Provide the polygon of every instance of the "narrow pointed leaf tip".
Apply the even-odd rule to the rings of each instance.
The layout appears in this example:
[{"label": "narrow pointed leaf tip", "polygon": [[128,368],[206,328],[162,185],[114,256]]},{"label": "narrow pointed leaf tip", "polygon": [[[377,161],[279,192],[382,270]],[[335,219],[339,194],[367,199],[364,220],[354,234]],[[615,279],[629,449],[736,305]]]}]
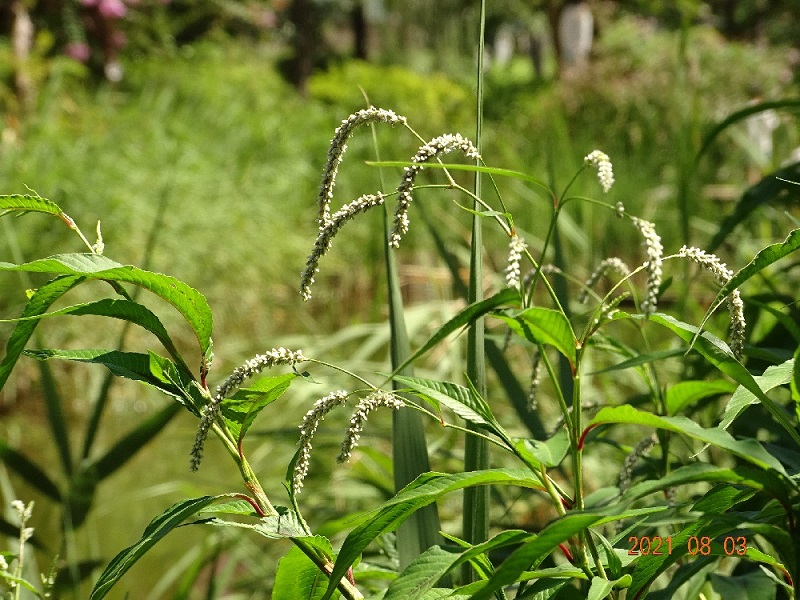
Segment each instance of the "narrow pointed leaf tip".
[{"label": "narrow pointed leaf tip", "polygon": [[0,195],[0,216],[4,215],[12,211],[33,212],[38,212],[61,217],[65,216],[63,212],[57,204],[49,200],[36,195]]}]

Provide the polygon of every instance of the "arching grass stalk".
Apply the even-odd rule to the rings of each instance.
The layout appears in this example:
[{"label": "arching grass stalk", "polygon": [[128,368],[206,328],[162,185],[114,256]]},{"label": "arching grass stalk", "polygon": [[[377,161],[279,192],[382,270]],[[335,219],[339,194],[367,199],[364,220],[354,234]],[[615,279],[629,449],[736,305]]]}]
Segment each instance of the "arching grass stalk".
[{"label": "arching grass stalk", "polygon": [[[422,473],[431,471],[423,423],[420,415],[406,406],[392,412],[392,455],[394,486],[396,493]],[[411,356],[411,349],[406,327],[396,255],[389,241],[391,221],[388,209],[384,203],[383,210],[384,250],[388,295],[390,331],[390,357],[393,372]],[[443,542],[439,533],[441,528],[437,506],[434,502],[411,515],[397,530],[396,541],[401,570],[428,548]],[[380,152],[374,127],[371,131],[376,159],[380,161]],[[413,368],[410,364],[401,372],[405,375],[413,376]],[[381,189],[386,189],[383,170],[379,170]],[[398,383],[392,382],[393,389],[398,390]],[[420,141],[425,141],[409,127]],[[445,171],[451,182],[453,178]]]},{"label": "arching grass stalk", "polygon": [[[488,539],[489,523],[489,487],[482,486],[464,489],[464,498],[462,532],[464,540],[473,545],[480,543]],[[467,341],[467,375],[479,394],[486,397],[486,382],[484,336],[484,319],[480,318],[469,325]],[[482,260],[482,221],[479,215],[473,213],[468,303],[472,304],[483,299],[482,281],[483,277]],[[480,0],[480,11],[477,62],[476,127],[475,143],[479,155],[482,147],[484,64],[483,66],[486,16],[486,1]],[[489,464],[488,446],[485,440],[472,436],[466,436],[464,471],[475,471],[488,468]],[[479,198],[482,194],[481,173],[476,171],[474,182],[474,196]],[[472,581],[474,577],[473,569],[465,563],[462,573],[465,582]],[[473,205],[476,212],[480,205],[476,200]]]}]

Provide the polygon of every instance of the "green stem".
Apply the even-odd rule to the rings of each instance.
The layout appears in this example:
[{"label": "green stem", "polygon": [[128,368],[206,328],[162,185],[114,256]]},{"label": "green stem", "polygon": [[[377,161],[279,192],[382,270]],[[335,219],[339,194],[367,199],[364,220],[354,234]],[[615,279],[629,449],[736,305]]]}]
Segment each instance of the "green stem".
[{"label": "green stem", "polygon": [[278,512],[270,502],[259,481],[244,455],[240,455],[236,442],[234,441],[225,425],[215,421],[211,428],[221,441],[228,452],[237,464],[239,468],[245,484],[253,496],[261,511],[262,515],[266,517],[277,516]]},{"label": "green stem", "polygon": [[[326,558],[318,553],[315,547],[302,538],[291,538],[292,542],[325,574],[329,576],[332,573],[334,565]],[[349,600],[363,600],[364,596],[360,592],[353,583],[346,578],[342,578],[337,586],[343,597]]]},{"label": "green stem", "polygon": [[551,380],[552,381],[562,415],[570,436],[573,447],[577,447],[577,440],[580,438],[575,438],[575,431],[572,425],[572,417],[567,403],[562,390],[558,384],[558,376],[544,350],[543,345],[539,345],[540,356]]}]

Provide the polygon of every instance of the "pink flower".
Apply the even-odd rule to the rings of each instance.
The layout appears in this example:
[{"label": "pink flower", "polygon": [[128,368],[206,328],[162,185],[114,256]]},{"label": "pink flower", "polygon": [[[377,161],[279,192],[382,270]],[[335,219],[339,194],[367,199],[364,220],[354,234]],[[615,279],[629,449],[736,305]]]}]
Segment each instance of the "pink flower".
[{"label": "pink flower", "polygon": [[116,19],[124,17],[127,11],[127,8],[122,0],[99,0],[98,5],[98,10],[102,16],[108,19]]},{"label": "pink flower", "polygon": [[89,59],[90,53],[90,47],[84,42],[69,42],[64,49],[65,54],[74,60],[79,62],[84,63]]}]

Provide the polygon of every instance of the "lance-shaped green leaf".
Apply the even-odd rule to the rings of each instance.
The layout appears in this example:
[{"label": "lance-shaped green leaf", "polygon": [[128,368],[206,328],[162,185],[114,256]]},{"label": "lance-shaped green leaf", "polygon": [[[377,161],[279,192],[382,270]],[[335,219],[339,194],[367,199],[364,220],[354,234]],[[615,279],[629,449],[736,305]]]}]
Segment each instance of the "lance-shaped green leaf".
[{"label": "lance-shaped green leaf", "polygon": [[45,213],[63,218],[64,213],[57,204],[47,199],[34,195],[23,194],[25,195],[14,194],[10,195],[0,195],[0,217],[12,211],[33,212]]},{"label": "lance-shaped green leaf", "polygon": [[799,346],[794,355],[794,364],[791,385],[791,391],[793,399],[795,403],[795,410],[798,420],[800,420],[800,348]]},{"label": "lance-shaped green leaf", "polygon": [[609,593],[613,590],[615,582],[599,577],[593,577],[591,583],[588,595],[587,596],[587,600],[601,600],[609,595]]},{"label": "lance-shaped green leaf", "polygon": [[[67,276],[55,279],[42,286],[31,295],[22,313],[21,318],[38,316],[46,312],[49,307],[65,293],[83,281],[85,277]],[[0,390],[4,386],[18,359],[39,323],[38,320],[22,320],[17,324],[6,345],[6,353],[0,365]]]},{"label": "lance-shaped green leaf", "polygon": [[[748,370],[733,356],[728,346],[721,340],[709,332],[701,332],[698,328],[678,320],[668,315],[658,313],[649,316],[649,320],[660,324],[670,329],[686,342],[691,344],[691,348],[698,351],[713,365],[755,395],[762,404],[790,435],[796,443],[800,444],[800,434],[795,426],[788,417],[785,411],[764,393]],[[642,319],[643,315],[634,315],[626,318]]]},{"label": "lance-shaped green leaf", "polygon": [[289,387],[293,379],[298,376],[294,372],[280,376],[260,378],[249,386],[238,390],[232,396],[225,398],[221,404],[221,415],[240,445],[249,428],[262,410],[268,405],[279,398]]},{"label": "lance-shaped green leaf", "polygon": [[511,442],[507,435],[494,416],[487,402],[474,390],[457,384],[413,377],[395,376],[394,380],[411,389],[411,393],[431,404],[435,409],[439,410],[440,405],[444,405],[467,422],[485,427],[506,441],[511,447]]},{"label": "lance-shaped green leaf", "polygon": [[272,595],[272,600],[319,600],[324,594],[328,584],[328,578],[318,567],[299,547],[293,547],[278,563]]},{"label": "lance-shaped green leaf", "polygon": [[530,440],[526,439],[516,441],[514,444],[517,454],[521,456],[529,466],[540,463],[549,468],[557,467],[567,455],[571,444],[566,427],[562,427],[546,441]]},{"label": "lance-shaped green leaf", "polygon": [[[505,559],[485,584],[470,597],[474,599],[485,600],[503,588],[514,583],[530,569],[534,569],[562,543],[593,526],[597,526],[622,519],[657,513],[663,511],[665,507],[649,507],[638,509],[631,509],[620,512],[616,506],[599,511],[570,512],[547,525],[533,540],[524,544]],[[623,576],[612,583],[617,587],[627,587],[630,583],[629,576]]]},{"label": "lance-shaped green leaf", "polygon": [[61,494],[58,488],[44,471],[38,466],[21,453],[9,446],[4,439],[0,439],[0,458],[6,466],[17,474],[29,484],[56,502],[60,502],[61,498]]},{"label": "lance-shaped green leaf", "polygon": [[151,352],[146,354],[104,349],[85,349],[75,350],[44,349],[25,351],[27,355],[39,360],[60,359],[104,365],[115,375],[147,384],[175,398],[195,415],[199,416],[198,406],[202,406],[203,401],[198,390],[192,385],[190,380],[170,361]]},{"label": "lance-shaped green leaf", "polygon": [[569,360],[574,367],[576,359],[576,338],[569,322],[562,312],[552,309],[540,307],[534,307],[518,311],[507,311],[503,313],[496,312],[492,315],[505,321],[514,332],[534,344],[550,344]]},{"label": "lance-shaped green leaf", "polygon": [[712,519],[702,518],[692,522],[679,532],[671,534],[672,542],[672,552],[659,555],[642,555],[637,562],[632,575],[633,579],[626,596],[637,600],[644,597],[648,588],[659,575],[676,562],[689,553],[689,539],[694,537],[698,540],[703,537],[715,538],[737,528],[738,523],[716,514]]},{"label": "lance-shaped green leaf", "polygon": [[705,398],[717,395],[724,394],[733,393],[737,387],[735,383],[725,380],[715,380],[711,381],[701,380],[688,380],[679,382],[667,389],[666,398],[666,404],[667,412],[672,415],[682,412],[686,408]]},{"label": "lance-shaped green leaf", "polygon": [[483,485],[513,485],[541,490],[541,485],[530,470],[491,469],[489,470],[452,474],[432,473],[423,474],[378,509],[373,516],[353,529],[344,542],[337,558],[331,577],[331,583],[324,599],[330,598],[336,582],[341,579],[367,546],[381,534],[394,530],[415,511],[435,501],[445,494],[472,486]]},{"label": "lance-shaped green leaf", "polygon": [[625,505],[648,496],[656,492],[697,482],[720,483],[729,483],[749,488],[758,491],[762,490],[778,500],[783,506],[787,507],[791,505],[790,494],[798,488],[792,481],[774,472],[743,464],[730,468],[721,467],[707,463],[696,462],[678,468],[661,478],[644,481],[633,485],[620,497],[620,503]]},{"label": "lance-shaped green leaf", "polygon": [[464,549],[433,547],[421,555],[414,561],[391,583],[384,596],[383,600],[420,600],[428,590],[432,589],[443,576],[468,561],[497,549],[526,542],[537,536],[533,534],[518,530],[508,530],[501,533],[486,542]]},{"label": "lance-shaped green leaf", "polygon": [[662,351],[656,351],[637,355],[631,358],[603,369],[591,373],[588,375],[597,375],[615,371],[627,369],[640,366],[658,361],[676,357],[681,356],[685,354],[685,350],[679,349]]},{"label": "lance-shaped green leaf", "polygon": [[[392,462],[393,492],[398,492],[421,474],[431,470],[422,415],[410,407],[403,407],[392,413]],[[411,360],[412,352],[405,319],[405,313],[396,253],[389,244],[391,220],[387,206],[383,204],[384,227],[383,244],[387,281],[390,333],[390,355],[392,368],[399,375],[414,376]],[[442,542],[439,532],[441,528],[437,506],[432,504],[419,511],[403,524],[396,534],[396,545],[399,564],[402,569],[423,551]],[[399,385],[396,381],[392,385],[396,391]]]},{"label": "lance-shaped green leaf", "polygon": [[629,405],[623,405],[614,407],[605,407],[587,424],[588,429],[605,424],[634,424],[663,429],[691,437],[726,450],[737,456],[762,468],[772,470],[786,476],[783,466],[755,440],[737,440],[723,429],[717,428],[706,429],[690,419],[681,416],[669,417],[659,416],[649,412],[639,410]]},{"label": "lance-shaped green leaf", "polygon": [[489,298],[469,305],[441,327],[410,357],[395,369],[394,373],[399,373],[406,366],[412,363],[452,333],[466,326],[495,309],[506,304],[518,303],[520,299],[519,291],[513,288],[506,288]]},{"label": "lance-shaped green leaf", "polygon": [[129,283],[144,288],[165,300],[178,310],[190,325],[196,336],[202,353],[205,357],[211,346],[212,314],[205,297],[196,290],[175,278],[165,275],[143,270],[133,266],[119,264],[104,256],[93,254],[61,254],[19,265],[0,262],[0,271],[18,271],[47,273],[57,275],[71,275],[112,282]]},{"label": "lance-shaped green leaf", "polygon": [[43,599],[45,598],[36,588],[35,586],[25,579],[17,577],[6,571],[2,571],[0,574],[0,579],[6,581],[11,585],[8,587],[14,587],[18,586],[27,590],[33,594],[38,598]]},{"label": "lance-shaped green leaf", "polygon": [[90,600],[99,600],[105,597],[109,591],[126,572],[163,537],[190,517],[196,514],[204,508],[219,499],[235,497],[234,493],[216,496],[205,496],[180,501],[149,523],[139,541],[119,553],[107,566],[95,584],[90,596]]},{"label": "lance-shaped green leaf", "polygon": [[576,512],[567,514],[546,526],[535,539],[525,544],[512,553],[498,568],[494,574],[480,590],[472,596],[473,600],[486,600],[492,597],[494,593],[515,582],[524,571],[530,569],[532,565],[537,565],[562,543],[568,540],[573,536],[584,531],[599,521],[603,518],[601,514],[581,513]]},{"label": "lance-shaped green leaf", "polygon": [[800,229],[794,229],[783,242],[770,245],[761,250],[748,264],[736,273],[720,290],[704,318],[702,324],[706,322],[712,313],[724,302],[726,297],[745,282],[779,260],[791,254],[800,248]]},{"label": "lance-shaped green leaf", "polygon": [[[768,367],[763,375],[754,377],[756,384],[765,393],[779,386],[788,384],[791,380],[794,367],[794,359],[790,359],[782,364]],[[734,393],[727,405],[719,426],[726,429],[747,407],[759,401],[757,396],[741,385]]]},{"label": "lance-shaped green leaf", "polygon": [[257,521],[251,522],[232,521],[215,518],[205,519],[195,524],[210,525],[220,527],[231,527],[250,530],[269,539],[304,538],[309,538],[313,540],[313,536],[309,536],[296,514],[292,511],[284,507],[275,507],[279,515],[261,518]]},{"label": "lance-shaped green leaf", "polygon": [[139,326],[154,334],[164,347],[176,361],[183,362],[170,336],[157,316],[145,306],[133,301],[122,299],[102,299],[102,300],[81,304],[42,314],[28,317],[20,317],[16,319],[0,320],[0,322],[11,322],[44,318],[63,315],[82,316],[89,315],[110,317],[126,321]]}]

